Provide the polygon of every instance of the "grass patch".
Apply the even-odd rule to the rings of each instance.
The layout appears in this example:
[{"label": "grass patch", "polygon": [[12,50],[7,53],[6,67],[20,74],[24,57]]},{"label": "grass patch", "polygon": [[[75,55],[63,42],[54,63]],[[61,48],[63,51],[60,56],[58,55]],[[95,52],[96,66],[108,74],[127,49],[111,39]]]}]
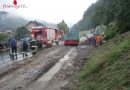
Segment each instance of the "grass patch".
[{"label": "grass patch", "polygon": [[77,80],[79,81],[79,85],[74,87],[73,89],[76,90],[130,90],[130,32],[128,32],[122,35],[119,35],[114,38],[102,46],[97,48],[92,52],[91,59],[85,66],[84,69],[74,78],[78,78]]}]

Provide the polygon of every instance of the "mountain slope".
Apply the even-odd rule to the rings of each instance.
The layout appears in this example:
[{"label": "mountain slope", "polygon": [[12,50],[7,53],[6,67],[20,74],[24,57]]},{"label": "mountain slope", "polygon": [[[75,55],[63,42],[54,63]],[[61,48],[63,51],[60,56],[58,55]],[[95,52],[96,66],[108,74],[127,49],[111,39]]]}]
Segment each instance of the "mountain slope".
[{"label": "mountain slope", "polygon": [[0,31],[5,31],[3,30],[9,29],[14,30],[18,27],[25,25],[27,22],[26,20],[20,17],[7,12],[1,11],[0,12]]},{"label": "mountain slope", "polygon": [[130,32],[126,32],[126,33],[115,36],[114,38],[110,40],[106,43],[100,47],[97,48],[93,50],[93,52],[91,56],[91,58],[87,63],[84,68],[76,78],[78,78],[79,83],[78,87],[77,84],[76,84],[73,90],[129,90],[130,88],[130,52]]},{"label": "mountain slope", "polygon": [[76,29],[81,31],[88,30],[95,28],[99,25],[104,25],[106,26],[113,22],[116,22],[117,24],[118,29],[117,32],[119,33],[123,33],[129,31],[130,31],[130,11],[129,13],[130,9],[130,0],[97,0],[97,2],[93,4],[85,11],[83,16],[81,20],[76,24],[75,25]]}]

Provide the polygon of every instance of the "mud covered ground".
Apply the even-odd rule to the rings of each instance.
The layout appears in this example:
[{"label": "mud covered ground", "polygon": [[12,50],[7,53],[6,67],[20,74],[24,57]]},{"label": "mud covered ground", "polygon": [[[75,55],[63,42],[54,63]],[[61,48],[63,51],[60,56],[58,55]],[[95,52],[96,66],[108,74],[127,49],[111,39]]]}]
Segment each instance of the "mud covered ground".
[{"label": "mud covered ground", "polygon": [[84,64],[87,60],[88,55],[90,51],[90,47],[86,46],[80,46],[76,47],[66,46],[68,47],[62,46],[56,46],[43,50],[39,51],[36,55],[31,58],[27,59],[24,60],[20,62],[14,61],[14,63],[3,68],[0,68],[0,90],[69,90],[72,88],[69,86],[69,82],[70,82],[72,77],[76,72],[80,71]]},{"label": "mud covered ground", "polygon": [[85,63],[87,63],[89,56],[89,55],[91,51],[90,47],[86,46],[77,46],[79,47],[75,47],[77,54],[74,58],[72,58],[66,62],[60,70],[53,78],[49,83],[43,90],[72,90],[71,84],[73,83],[71,81],[73,77],[77,72],[81,71]]}]

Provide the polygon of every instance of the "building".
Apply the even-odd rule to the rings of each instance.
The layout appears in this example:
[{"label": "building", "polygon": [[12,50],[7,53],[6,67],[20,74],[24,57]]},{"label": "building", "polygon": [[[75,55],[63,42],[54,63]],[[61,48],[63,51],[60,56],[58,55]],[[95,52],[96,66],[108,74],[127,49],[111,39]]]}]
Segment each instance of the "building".
[{"label": "building", "polygon": [[25,26],[28,30],[29,31],[31,32],[32,31],[32,27],[41,26],[46,26],[41,23],[36,21],[30,21],[30,22],[25,25]]}]

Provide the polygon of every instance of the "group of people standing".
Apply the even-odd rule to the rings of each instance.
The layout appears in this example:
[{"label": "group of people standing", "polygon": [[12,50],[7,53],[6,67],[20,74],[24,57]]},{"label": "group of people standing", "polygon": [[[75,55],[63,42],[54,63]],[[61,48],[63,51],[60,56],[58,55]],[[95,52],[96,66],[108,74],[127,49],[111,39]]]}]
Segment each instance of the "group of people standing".
[{"label": "group of people standing", "polygon": [[[17,42],[15,38],[13,38],[9,40],[9,44],[11,53],[10,56],[11,54],[13,60],[14,59],[16,58],[17,60],[17,45],[18,47]],[[23,57],[26,56],[27,56],[28,47],[29,45],[28,46],[28,41],[25,39],[23,39],[21,44],[20,44],[22,51]]]},{"label": "group of people standing", "polygon": [[101,35],[99,34],[94,35],[92,36],[90,41],[91,47],[95,47],[94,48],[101,45],[103,41],[103,39]]}]

